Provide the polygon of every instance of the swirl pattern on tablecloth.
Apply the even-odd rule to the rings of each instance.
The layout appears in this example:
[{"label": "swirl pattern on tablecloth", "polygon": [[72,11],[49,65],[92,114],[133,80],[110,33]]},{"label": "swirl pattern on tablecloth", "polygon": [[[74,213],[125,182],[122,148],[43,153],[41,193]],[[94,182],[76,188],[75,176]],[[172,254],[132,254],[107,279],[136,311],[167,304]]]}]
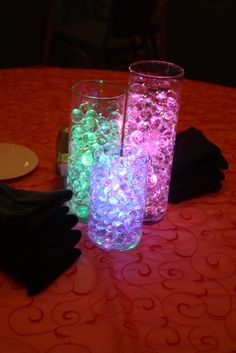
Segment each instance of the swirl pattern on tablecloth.
[{"label": "swirl pattern on tablecloth", "polygon": [[[0,303],[1,309],[0,332],[0,351],[4,353],[187,353],[236,353],[236,165],[235,161],[236,89],[186,80],[183,85],[179,130],[194,126],[202,130],[208,138],[220,147],[229,164],[222,190],[176,205],[169,205],[166,217],[158,224],[144,226],[142,240],[137,247],[129,251],[120,253],[103,251],[90,242],[83,226],[83,237],[78,245],[82,251],[82,255],[75,264],[39,295],[32,298],[27,297],[26,291],[1,272],[0,277]],[[59,188],[59,181],[55,167],[55,146],[57,134],[60,127],[69,123],[70,87],[75,80],[85,78],[108,79],[126,85],[128,74],[119,72],[73,69],[44,68],[0,70],[1,83],[0,92],[1,99],[0,118],[1,123],[0,142],[21,144],[34,150],[39,157],[39,165],[34,171],[23,177],[7,181],[9,185],[21,188],[46,190]]]}]

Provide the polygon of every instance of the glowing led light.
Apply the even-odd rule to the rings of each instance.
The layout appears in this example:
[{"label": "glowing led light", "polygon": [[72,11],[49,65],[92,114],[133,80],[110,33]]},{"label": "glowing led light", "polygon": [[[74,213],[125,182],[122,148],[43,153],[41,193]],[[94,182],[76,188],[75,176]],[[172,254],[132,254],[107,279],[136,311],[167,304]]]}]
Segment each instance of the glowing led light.
[{"label": "glowing led light", "polygon": [[[72,98],[71,121],[72,123],[70,131],[67,182],[67,188],[73,190],[73,198],[67,203],[72,213],[76,214],[81,222],[87,222],[88,215],[90,184],[91,166],[93,161],[93,157],[92,153],[103,144],[109,142],[119,142],[120,138],[120,134],[123,116],[124,100],[124,90],[117,86],[99,79],[99,81],[81,81],[73,93]],[[102,95],[110,93],[110,89],[115,94],[110,98]],[[82,96],[76,89],[82,89]]]},{"label": "glowing led light", "polygon": [[183,69],[173,64],[163,62],[151,61],[144,61],[135,63],[130,66],[130,77],[125,129],[125,140],[139,146],[150,154],[150,165],[148,177],[148,187],[144,221],[147,222],[155,222],[161,219],[166,213],[171,172],[174,148],[176,132],[176,126],[179,108],[179,84],[183,77]]},{"label": "glowing led light", "polygon": [[123,157],[120,156],[120,146],[107,144],[94,152],[95,160],[92,167],[91,182],[90,214],[88,228],[88,234],[90,239],[96,244],[106,250],[114,250],[121,251],[130,249],[137,245],[141,238],[146,194],[148,159],[148,155],[138,148],[130,147],[126,146],[123,150]]}]

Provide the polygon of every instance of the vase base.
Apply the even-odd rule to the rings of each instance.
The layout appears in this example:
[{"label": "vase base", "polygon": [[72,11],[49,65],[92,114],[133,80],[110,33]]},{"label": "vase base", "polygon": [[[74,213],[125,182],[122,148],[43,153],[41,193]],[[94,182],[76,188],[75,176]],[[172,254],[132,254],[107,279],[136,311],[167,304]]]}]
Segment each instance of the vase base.
[{"label": "vase base", "polygon": [[97,241],[90,236],[88,232],[88,238],[94,245],[103,250],[109,252],[111,251],[116,252],[122,252],[131,250],[137,246],[140,243],[142,234],[140,236],[135,242],[131,243],[124,244],[120,245],[116,244],[108,244],[104,242],[98,241]]},{"label": "vase base", "polygon": [[143,223],[144,225],[147,224],[154,224],[159,222],[165,217],[165,213],[158,215],[149,215],[144,217]]}]

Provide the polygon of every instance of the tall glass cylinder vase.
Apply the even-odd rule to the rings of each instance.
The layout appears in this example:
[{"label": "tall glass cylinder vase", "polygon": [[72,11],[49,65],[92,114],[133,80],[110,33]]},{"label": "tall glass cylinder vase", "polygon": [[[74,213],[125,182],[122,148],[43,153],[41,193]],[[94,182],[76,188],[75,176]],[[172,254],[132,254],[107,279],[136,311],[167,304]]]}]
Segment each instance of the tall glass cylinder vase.
[{"label": "tall glass cylinder vase", "polygon": [[137,146],[124,146],[121,151],[120,145],[109,145],[105,144],[99,149],[94,152],[94,160],[92,168],[91,181],[91,190],[90,211],[88,227],[88,236],[96,245],[106,250],[122,251],[131,249],[137,245],[141,238],[146,195],[148,161],[149,159],[148,154],[143,151]]},{"label": "tall glass cylinder vase", "polygon": [[148,177],[147,196],[145,211],[144,222],[149,223],[153,223],[162,219],[166,213],[171,172],[178,116],[180,105],[181,83],[184,76],[184,70],[180,67],[172,63],[147,60],[133,63],[129,68],[129,82],[125,128],[125,140],[131,143],[138,145],[148,152],[150,156],[150,160]]},{"label": "tall glass cylinder vase", "polygon": [[94,150],[105,143],[114,142],[120,143],[124,113],[125,91],[123,87],[108,81],[98,80],[82,80],[75,83],[72,88],[71,109],[71,123],[69,141],[68,161],[67,184],[67,188],[73,190],[73,197],[68,203],[71,212],[77,215],[80,222],[87,222],[89,209],[90,177],[92,161],[93,159],[92,154]]}]

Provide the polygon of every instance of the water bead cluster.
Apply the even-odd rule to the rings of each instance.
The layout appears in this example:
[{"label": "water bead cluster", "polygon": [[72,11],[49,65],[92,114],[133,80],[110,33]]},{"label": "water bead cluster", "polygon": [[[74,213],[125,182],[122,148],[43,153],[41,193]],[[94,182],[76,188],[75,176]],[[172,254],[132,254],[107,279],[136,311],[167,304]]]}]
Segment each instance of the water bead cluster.
[{"label": "water bead cluster", "polygon": [[154,215],[160,219],[162,218],[166,210],[173,155],[176,132],[175,130],[179,108],[177,93],[171,86],[169,81],[154,82],[156,81],[147,84],[143,83],[135,83],[130,86],[128,99],[125,132],[125,138],[131,143],[138,145],[148,152],[150,156],[150,166],[148,178],[148,190],[145,213],[145,220]]},{"label": "water bead cluster", "polygon": [[119,152],[109,156],[109,151],[105,153],[97,154],[97,159],[92,168],[91,185],[91,196],[89,226],[89,237],[99,246],[105,249],[121,250],[130,249],[138,243],[141,237],[141,233],[144,211],[146,195],[147,165],[147,155],[142,152],[138,154],[132,154],[120,157]]},{"label": "water bead cluster", "polygon": [[71,112],[71,117],[72,123],[70,135],[68,168],[67,183],[67,187],[73,191],[73,198],[68,202],[71,212],[76,214],[81,222],[87,221],[89,209],[89,201],[90,181],[91,167],[93,159],[93,151],[103,144],[111,142],[119,142],[122,119],[122,115],[119,111],[117,102],[110,101],[108,105],[103,105],[99,103],[95,103],[85,102],[81,103],[79,107],[74,107]]}]

